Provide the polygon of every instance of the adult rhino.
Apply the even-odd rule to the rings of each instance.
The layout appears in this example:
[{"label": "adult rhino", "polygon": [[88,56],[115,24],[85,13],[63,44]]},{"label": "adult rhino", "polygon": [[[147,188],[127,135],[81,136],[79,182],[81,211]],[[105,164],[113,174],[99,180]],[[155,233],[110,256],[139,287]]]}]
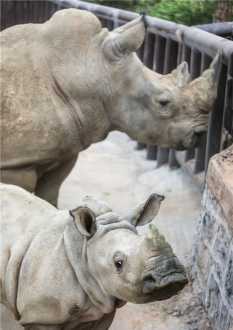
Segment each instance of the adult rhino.
[{"label": "adult rhino", "polygon": [[142,64],[135,52],[142,45],[145,35],[144,20],[140,17],[111,32],[101,26],[100,21],[92,13],[75,9],[67,9],[56,12],[50,20],[43,24],[28,24],[11,27],[1,33],[2,62],[0,66],[2,85],[2,136],[1,159],[2,181],[20,186],[56,205],[59,187],[74,165],[79,153],[93,143],[104,139],[111,130],[119,130],[125,132],[132,138],[145,143],[177,148],[187,148],[195,145],[199,133],[206,129],[208,115],[216,95],[216,74],[219,60],[214,61],[209,69],[205,71],[201,77],[191,82],[186,62],[182,64],[170,74],[160,75],[150,70]]},{"label": "adult rhino", "polygon": [[[187,282],[185,270],[173,253],[172,249],[158,231],[153,224],[148,233],[143,236],[138,234],[136,227],[150,222],[158,212],[162,196],[154,194],[144,203],[131,212],[124,218],[120,218],[107,207],[86,202],[75,210],[70,211],[61,211],[30,193],[17,186],[1,184],[0,188],[2,204],[1,232],[1,243],[2,247],[0,256],[2,301],[12,312],[26,330],[88,330],[108,330],[114,316],[115,310],[127,301],[135,303],[144,303],[168,298],[180,291]],[[86,205],[91,205],[95,212],[91,209]]]}]

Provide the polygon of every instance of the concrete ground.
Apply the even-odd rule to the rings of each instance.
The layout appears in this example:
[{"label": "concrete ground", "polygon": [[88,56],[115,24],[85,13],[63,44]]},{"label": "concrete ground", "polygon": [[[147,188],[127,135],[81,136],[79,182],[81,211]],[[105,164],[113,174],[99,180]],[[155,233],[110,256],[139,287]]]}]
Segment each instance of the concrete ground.
[{"label": "concrete ground", "polygon": [[59,207],[72,209],[76,207],[78,202],[86,194],[92,195],[104,200],[113,208],[113,210],[122,214],[142,201],[152,193],[156,192],[165,196],[165,200],[162,204],[160,211],[155,222],[158,227],[165,235],[167,239],[172,245],[175,251],[183,262],[190,256],[192,243],[199,212],[201,194],[199,189],[192,183],[190,178],[180,169],[174,170],[170,170],[167,165],[156,169],[156,162],[146,160],[146,151],[136,151],[136,143],[130,139],[125,134],[117,132],[112,132],[105,141],[93,145],[88,149],[80,154],[78,161],[74,169],[61,188],[59,200]]},{"label": "concrete ground", "polygon": [[[157,169],[155,161],[147,161],[145,151],[135,151],[136,143],[130,140],[126,135],[113,131],[104,142],[93,145],[87,150],[81,153],[77,164],[63,185],[60,193],[59,208],[75,208],[84,194],[93,195],[106,201],[116,211],[122,214],[129,208],[134,206],[153,192],[165,195],[166,198],[156,219],[155,223],[171,244],[175,252],[187,267],[190,263],[191,251],[200,205],[200,192],[187,176],[179,169],[170,171],[166,165]],[[118,311],[110,330],[188,330],[192,329],[207,330],[207,326],[192,328],[186,325],[196,322],[201,319],[199,307],[192,295],[189,286],[179,296],[164,302],[142,305],[136,305],[128,304]],[[5,316],[2,322],[2,330],[22,330]],[[191,310],[198,310],[196,320],[189,320],[194,316],[187,316],[190,312],[186,310],[192,305]],[[180,316],[186,314],[186,320]]]}]

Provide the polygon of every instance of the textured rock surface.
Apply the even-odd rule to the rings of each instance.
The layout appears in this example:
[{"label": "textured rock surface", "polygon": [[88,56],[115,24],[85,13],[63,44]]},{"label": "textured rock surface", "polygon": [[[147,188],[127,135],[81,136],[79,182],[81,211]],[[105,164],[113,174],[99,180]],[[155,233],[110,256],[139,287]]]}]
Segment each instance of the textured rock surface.
[{"label": "textured rock surface", "polygon": [[194,261],[193,272],[195,287],[195,291],[198,292],[211,320],[214,330],[233,330],[233,146],[227,150],[213,158],[210,164],[207,179],[207,183],[202,203],[203,203],[202,212],[198,228],[198,232],[194,252]]}]

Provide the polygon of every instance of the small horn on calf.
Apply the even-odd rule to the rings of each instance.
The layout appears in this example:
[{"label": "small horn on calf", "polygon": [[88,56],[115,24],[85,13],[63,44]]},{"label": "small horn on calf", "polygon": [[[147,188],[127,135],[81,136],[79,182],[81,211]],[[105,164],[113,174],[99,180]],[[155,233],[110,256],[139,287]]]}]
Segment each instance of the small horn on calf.
[{"label": "small horn on calf", "polygon": [[158,248],[158,250],[166,250],[168,254],[174,255],[170,246],[167,242],[165,238],[159,231],[154,224],[150,224],[149,227],[149,229],[146,237],[147,243],[151,245],[154,248]]}]

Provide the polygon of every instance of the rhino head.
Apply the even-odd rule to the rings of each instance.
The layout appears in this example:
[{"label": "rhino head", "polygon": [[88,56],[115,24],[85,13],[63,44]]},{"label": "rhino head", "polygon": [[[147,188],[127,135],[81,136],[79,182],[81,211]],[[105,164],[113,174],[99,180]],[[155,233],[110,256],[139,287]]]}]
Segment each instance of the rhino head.
[{"label": "rhino head", "polygon": [[217,78],[219,70],[219,56],[217,56],[208,69],[198,78],[191,81],[187,63],[183,62],[171,73],[164,75],[159,74],[147,68],[140,60],[135,53],[143,43],[145,36],[144,19],[140,17],[110,32],[106,28],[102,28],[100,22],[93,14],[83,11],[72,9],[58,11],[48,23],[50,27],[48,31],[56,54],[52,54],[50,66],[54,69],[56,75],[66,93],[77,99],[79,105],[87,115],[90,107],[93,113],[85,120],[83,113],[83,122],[87,124],[91,116],[93,121],[89,124],[92,128],[92,132],[102,130],[121,130],[139,142],[180,149],[192,147],[196,145],[201,132],[207,129],[208,115],[212,108],[217,92]]},{"label": "rhino head", "polygon": [[[82,261],[76,268],[81,285],[93,300],[101,300],[101,296],[105,296],[104,300],[109,299],[115,304],[129,301],[135,303],[143,303],[153,301],[166,299],[174,295],[182,289],[187,282],[185,270],[173,252],[170,246],[154,225],[150,224],[146,234],[141,236],[137,230],[137,226],[143,226],[151,222],[158,211],[163,197],[154,193],[143,203],[123,218],[119,218],[116,214],[101,206],[103,213],[97,216],[86,206],[79,207],[71,212],[77,230],[82,236],[85,241],[81,256]],[[101,294],[97,288],[97,287],[101,288]]]},{"label": "rhino head", "polygon": [[208,114],[212,110],[214,101],[217,94],[217,78],[219,71],[220,56],[218,54],[208,69],[198,78],[192,81],[186,62],[181,63],[177,68],[170,73],[165,75],[161,75],[149,69],[143,65],[134,52],[141,46],[145,36],[145,30],[142,18],[138,18],[122,27],[116,29],[107,35],[102,48],[105,56],[104,61],[108,63],[107,67],[111,75],[112,90],[114,91],[111,102],[111,113],[113,122],[117,128],[128,133],[133,138],[141,142],[158,145],[164,147],[172,147],[178,149],[183,149],[196,146],[201,133],[207,130]]}]

